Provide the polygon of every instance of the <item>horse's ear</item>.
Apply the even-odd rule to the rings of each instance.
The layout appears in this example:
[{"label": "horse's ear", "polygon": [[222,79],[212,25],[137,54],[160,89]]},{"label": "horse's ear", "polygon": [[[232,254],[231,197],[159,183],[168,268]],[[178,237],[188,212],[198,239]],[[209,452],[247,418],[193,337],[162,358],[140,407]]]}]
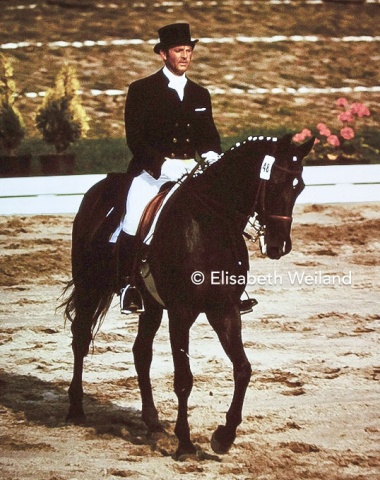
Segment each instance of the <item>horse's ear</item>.
[{"label": "horse's ear", "polygon": [[291,133],[287,133],[289,134],[286,134],[279,139],[279,145],[280,145],[282,149],[286,148],[290,148],[289,147],[292,141],[293,136],[295,136]]},{"label": "horse's ear", "polygon": [[302,144],[297,147],[297,151],[299,152],[298,158],[303,158],[307,156],[310,152],[314,145],[315,139],[315,137],[311,137],[311,138]]},{"label": "horse's ear", "polygon": [[277,144],[278,151],[282,152],[282,154],[285,157],[289,154],[292,142],[293,134],[289,133],[284,135],[278,140],[278,146]]}]

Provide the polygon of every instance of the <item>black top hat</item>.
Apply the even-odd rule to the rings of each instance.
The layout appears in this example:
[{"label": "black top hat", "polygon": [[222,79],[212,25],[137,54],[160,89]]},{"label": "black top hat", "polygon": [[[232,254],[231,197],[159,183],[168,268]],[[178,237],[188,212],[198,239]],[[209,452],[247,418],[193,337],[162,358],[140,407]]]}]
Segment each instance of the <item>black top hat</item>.
[{"label": "black top hat", "polygon": [[173,47],[181,45],[189,45],[194,47],[198,40],[192,40],[190,33],[190,28],[189,24],[185,23],[175,23],[163,27],[158,30],[159,37],[160,41],[154,48],[154,52],[158,54],[162,50],[166,50]]}]

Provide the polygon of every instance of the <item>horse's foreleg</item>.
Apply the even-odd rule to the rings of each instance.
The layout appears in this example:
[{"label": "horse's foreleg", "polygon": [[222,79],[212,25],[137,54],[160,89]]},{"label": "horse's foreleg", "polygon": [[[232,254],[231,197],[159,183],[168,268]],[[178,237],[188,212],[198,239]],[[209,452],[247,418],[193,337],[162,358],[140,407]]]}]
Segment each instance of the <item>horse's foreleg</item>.
[{"label": "horse's foreleg", "polygon": [[196,317],[187,317],[181,312],[180,314],[169,311],[169,325],[170,337],[174,366],[174,389],[178,399],[178,411],[175,432],[179,442],[178,448],[175,457],[177,459],[182,455],[193,454],[197,451],[190,438],[190,429],[188,421],[188,401],[193,385],[193,376],[190,368],[189,355],[189,330]]},{"label": "horse's foreleg", "polygon": [[151,432],[155,432],[163,430],[158,417],[158,413],[153,399],[150,375],[150,369],[153,353],[153,340],[160,326],[162,317],[162,307],[148,297],[144,302],[145,306],[145,312],[140,315],[138,333],[133,347],[134,361],[139,384],[142,402],[142,418],[145,423]]},{"label": "horse's foreleg", "polygon": [[233,308],[227,315],[217,314],[207,314],[210,323],[216,332],[225,351],[233,364],[234,378],[234,393],[232,402],[226,416],[226,422],[225,426],[219,426],[212,436],[211,445],[214,451],[219,454],[227,453],[236,438],[236,431],[242,420],[242,411],[246,390],[250,381],[251,371],[251,366],[244,351],[241,335],[241,320],[238,308]]}]

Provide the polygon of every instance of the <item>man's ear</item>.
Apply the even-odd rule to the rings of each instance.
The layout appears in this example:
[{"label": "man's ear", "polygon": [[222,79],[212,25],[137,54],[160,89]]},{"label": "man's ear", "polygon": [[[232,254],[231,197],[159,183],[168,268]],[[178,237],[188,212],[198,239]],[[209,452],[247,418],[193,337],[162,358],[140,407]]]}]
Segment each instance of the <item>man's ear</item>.
[{"label": "man's ear", "polygon": [[159,52],[162,59],[165,61],[167,60],[167,55],[165,51],[164,50],[160,50],[160,52]]}]

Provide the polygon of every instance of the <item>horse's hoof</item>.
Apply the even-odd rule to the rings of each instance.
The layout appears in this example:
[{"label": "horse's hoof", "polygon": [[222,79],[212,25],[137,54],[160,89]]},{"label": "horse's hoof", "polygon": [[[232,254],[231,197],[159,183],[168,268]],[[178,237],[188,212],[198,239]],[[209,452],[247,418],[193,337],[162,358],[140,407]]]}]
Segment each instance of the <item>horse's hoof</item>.
[{"label": "horse's hoof", "polygon": [[180,462],[184,462],[188,460],[193,461],[198,461],[199,459],[198,455],[195,453],[185,453],[180,455],[176,453],[177,454],[174,454],[172,458],[177,461]]},{"label": "horse's hoof", "polygon": [[189,459],[193,460],[197,458],[197,450],[195,446],[191,443],[185,446],[179,446],[176,452],[172,457],[175,460],[180,461],[184,461]]},{"label": "horse's hoof", "polygon": [[144,422],[146,425],[150,434],[158,433],[162,433],[166,431],[165,430],[161,423],[157,420],[156,422],[150,422],[144,421]]},{"label": "horse's hoof", "polygon": [[211,446],[214,452],[218,454],[227,454],[230,449],[235,439],[234,435],[232,439],[228,438],[222,439],[222,436],[226,434],[226,430],[225,426],[220,425],[215,431],[212,436],[211,441]]},{"label": "horse's hoof", "polygon": [[147,427],[150,433],[154,433],[163,432],[165,431],[159,420],[157,410],[155,409],[151,409],[153,410],[147,410],[143,411],[142,415],[142,419],[145,424]]},{"label": "horse's hoof", "polygon": [[67,423],[70,423],[76,425],[82,425],[86,423],[86,416],[84,412],[79,412],[81,413],[75,412],[71,412],[70,409],[65,419]]}]

